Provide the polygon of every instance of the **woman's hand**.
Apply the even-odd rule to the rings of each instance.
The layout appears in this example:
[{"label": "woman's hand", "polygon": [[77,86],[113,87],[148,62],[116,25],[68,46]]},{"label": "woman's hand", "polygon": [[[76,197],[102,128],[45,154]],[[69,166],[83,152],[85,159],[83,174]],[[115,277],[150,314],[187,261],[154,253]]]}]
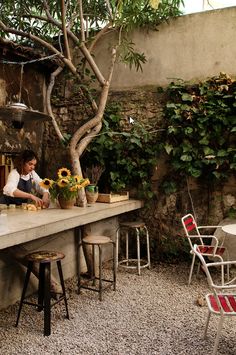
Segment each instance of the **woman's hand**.
[{"label": "woman's hand", "polygon": [[34,201],[37,207],[43,207],[43,200],[32,194],[31,195],[30,199]]},{"label": "woman's hand", "polygon": [[43,205],[43,207],[48,208],[50,203],[49,194],[50,193],[45,192],[43,195],[42,199]]}]

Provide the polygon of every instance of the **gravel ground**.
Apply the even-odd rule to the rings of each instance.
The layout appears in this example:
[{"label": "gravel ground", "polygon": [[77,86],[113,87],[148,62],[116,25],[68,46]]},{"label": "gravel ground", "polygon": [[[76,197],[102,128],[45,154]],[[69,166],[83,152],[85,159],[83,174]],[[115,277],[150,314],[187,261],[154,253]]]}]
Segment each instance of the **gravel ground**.
[{"label": "gravel ground", "polygon": [[[43,314],[26,305],[23,308],[19,328],[14,328],[18,304],[0,311],[0,354],[11,355],[46,354],[83,355],[155,355],[184,354],[188,355],[211,354],[218,320],[216,316],[211,318],[207,340],[203,340],[203,333],[207,312],[207,306],[200,307],[196,301],[199,296],[205,295],[208,291],[205,276],[201,274],[198,280],[194,274],[191,286],[187,285],[189,266],[185,264],[175,265],[160,264],[149,270],[145,269],[141,271],[141,276],[123,269],[118,272],[117,289],[116,293],[110,289],[105,290],[103,302],[99,302],[97,293],[85,290],[79,295],[76,292],[76,279],[71,279],[66,282],[69,298],[70,321],[64,318],[64,303],[59,304],[52,309],[52,334],[48,337],[43,337],[43,325],[42,318]],[[217,354],[236,355],[235,323],[233,317],[225,321]]]}]

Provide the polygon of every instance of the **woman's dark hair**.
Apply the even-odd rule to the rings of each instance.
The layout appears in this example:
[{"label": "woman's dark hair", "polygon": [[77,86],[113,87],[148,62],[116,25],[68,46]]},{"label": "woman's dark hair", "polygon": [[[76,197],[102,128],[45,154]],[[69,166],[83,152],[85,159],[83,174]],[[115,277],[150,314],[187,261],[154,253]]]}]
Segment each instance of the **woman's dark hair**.
[{"label": "woman's dark hair", "polygon": [[15,160],[14,165],[20,175],[21,173],[22,175],[23,169],[24,164],[32,160],[36,159],[38,161],[37,155],[31,150],[24,150],[17,156]]}]

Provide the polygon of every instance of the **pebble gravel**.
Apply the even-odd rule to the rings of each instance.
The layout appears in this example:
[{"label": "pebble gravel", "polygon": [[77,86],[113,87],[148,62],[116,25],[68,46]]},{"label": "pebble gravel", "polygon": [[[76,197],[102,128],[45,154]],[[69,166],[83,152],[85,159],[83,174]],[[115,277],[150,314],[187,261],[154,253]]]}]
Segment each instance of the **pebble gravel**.
[{"label": "pebble gravel", "polygon": [[[201,274],[197,279],[194,273],[191,286],[187,285],[189,265],[184,263],[178,265],[160,264],[153,266],[150,270],[142,269],[140,277],[134,271],[122,269],[118,271],[116,293],[110,288],[104,292],[103,302],[99,301],[97,293],[84,290],[78,296],[75,277],[66,281],[70,320],[65,318],[64,306],[63,301],[52,308],[52,334],[48,337],[43,337],[43,314],[32,307],[25,305],[22,311],[19,325],[16,329],[14,325],[19,303],[0,311],[0,354],[9,355],[56,355],[60,354],[67,355],[178,355],[204,355],[212,353],[218,320],[216,316],[211,316],[207,340],[202,339],[207,313],[207,305],[199,306],[197,299],[203,297],[209,291],[205,276]],[[222,333],[218,350],[218,355],[236,355],[236,325],[234,316],[224,322]]]}]

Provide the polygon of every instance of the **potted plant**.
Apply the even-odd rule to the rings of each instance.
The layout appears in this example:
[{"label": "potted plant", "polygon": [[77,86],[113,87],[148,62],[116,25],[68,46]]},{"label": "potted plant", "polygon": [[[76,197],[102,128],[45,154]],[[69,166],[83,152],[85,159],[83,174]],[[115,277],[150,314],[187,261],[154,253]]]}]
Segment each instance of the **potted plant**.
[{"label": "potted plant", "polygon": [[100,178],[104,170],[104,169],[102,166],[98,165],[92,165],[91,167],[87,167],[83,173],[84,177],[88,179],[91,182],[86,186],[85,190],[88,204],[89,203],[95,203],[98,197],[98,187],[97,185]]},{"label": "potted plant", "polygon": [[53,201],[57,199],[62,209],[63,208],[71,208],[75,203],[76,198],[78,193],[78,190],[89,185],[90,181],[86,177],[85,179],[80,176],[76,175],[71,175],[71,171],[68,169],[63,167],[58,170],[57,174],[58,178],[54,180],[46,178],[41,181],[40,186],[49,190],[50,196]]}]

